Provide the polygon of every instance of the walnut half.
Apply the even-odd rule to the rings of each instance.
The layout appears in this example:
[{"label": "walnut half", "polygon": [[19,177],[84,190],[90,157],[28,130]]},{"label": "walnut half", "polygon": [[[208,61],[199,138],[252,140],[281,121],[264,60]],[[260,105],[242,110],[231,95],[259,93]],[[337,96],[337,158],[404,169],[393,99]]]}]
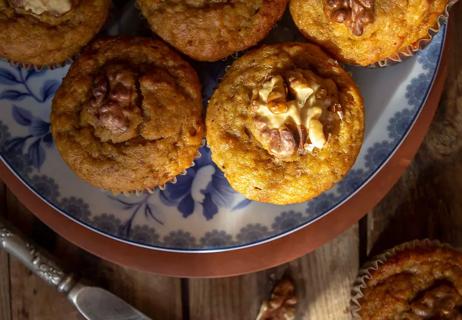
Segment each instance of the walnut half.
[{"label": "walnut half", "polygon": [[352,32],[355,36],[361,36],[364,31],[364,27],[374,21],[374,0],[325,0],[325,9],[328,16],[334,21],[340,23],[344,23]]},{"label": "walnut half", "polygon": [[10,6],[16,9],[24,10],[31,13],[36,15],[40,15],[46,13],[57,17],[62,15],[70,11],[76,4],[76,0],[9,0]]},{"label": "walnut half", "polygon": [[136,136],[136,129],[142,120],[141,110],[137,104],[138,94],[136,87],[139,75],[128,66],[121,64],[111,64],[102,69],[100,73],[95,76],[91,90],[91,96],[88,104],[83,113],[86,122],[90,123],[95,129],[97,135],[104,141],[112,140],[114,142],[121,142],[126,141]]},{"label": "walnut half", "polygon": [[341,107],[338,101],[338,94],[336,84],[331,80],[322,78],[308,70],[291,70],[282,75],[275,75],[263,82],[259,88],[254,90],[252,102],[252,110],[254,114],[249,128],[256,139],[268,152],[278,158],[288,161],[292,160],[294,156],[312,152],[315,148],[322,149],[327,142],[324,123],[331,118],[328,114],[332,112],[334,105],[337,114],[341,115]]},{"label": "walnut half", "polygon": [[273,289],[271,296],[269,300],[263,302],[261,306],[258,314],[256,320],[295,320],[295,307],[297,303],[297,299],[295,293],[295,287],[292,280],[288,278],[284,278],[276,284],[276,285]]}]

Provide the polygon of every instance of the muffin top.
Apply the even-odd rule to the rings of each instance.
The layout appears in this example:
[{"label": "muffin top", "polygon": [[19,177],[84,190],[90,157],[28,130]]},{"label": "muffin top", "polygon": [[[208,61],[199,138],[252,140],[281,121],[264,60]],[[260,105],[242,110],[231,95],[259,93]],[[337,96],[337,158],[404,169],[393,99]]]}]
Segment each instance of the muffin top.
[{"label": "muffin top", "polygon": [[175,0],[137,0],[138,5],[143,14],[147,19],[154,32],[179,50],[196,60],[209,61],[216,61],[241,50],[248,48],[263,39],[283,13],[288,0],[187,0],[183,1]]},{"label": "muffin top", "polygon": [[201,112],[201,101],[199,80],[194,70],[166,45],[161,42],[142,38],[110,38],[97,41],[88,46],[70,69],[56,95],[52,107],[52,131],[57,147],[63,158],[78,175],[95,186],[115,192],[125,192],[150,189],[168,182],[191,165],[201,143],[203,132]]},{"label": "muffin top", "polygon": [[320,194],[344,176],[355,160],[362,143],[364,120],[362,99],[350,76],[342,69],[336,61],[330,58],[315,45],[298,43],[287,43],[261,47],[243,56],[232,65],[210,100],[206,119],[208,143],[212,151],[212,159],[224,172],[232,187],[252,200],[280,204],[303,202]]},{"label": "muffin top", "polygon": [[77,53],[99,30],[105,22],[111,4],[111,0],[0,0],[0,57],[16,62],[38,66],[51,66],[62,63]]},{"label": "muffin top", "polygon": [[420,40],[426,41],[430,40],[429,29],[435,26],[439,17],[444,13],[449,0],[411,0],[407,1],[395,0],[353,0],[349,1],[337,0],[290,0],[290,11],[297,26],[306,37],[324,46],[339,59],[345,62],[365,66],[387,59],[398,60],[398,53],[409,53],[410,48],[415,49],[420,48]]},{"label": "muffin top", "polygon": [[442,320],[447,319],[455,320],[462,319],[462,254],[453,249],[432,244],[430,245],[418,245],[414,248],[400,250],[389,258],[372,273],[366,284],[366,288],[362,291],[365,296],[358,301],[361,307],[359,314],[362,320],[397,319],[407,320],[432,319]]}]

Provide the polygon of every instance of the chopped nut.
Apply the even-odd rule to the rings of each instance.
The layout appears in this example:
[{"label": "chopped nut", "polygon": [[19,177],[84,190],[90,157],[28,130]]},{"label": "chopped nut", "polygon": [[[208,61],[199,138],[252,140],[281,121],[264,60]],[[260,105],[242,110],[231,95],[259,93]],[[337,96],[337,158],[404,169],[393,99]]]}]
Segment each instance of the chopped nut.
[{"label": "chopped nut", "polygon": [[321,116],[323,111],[322,110],[320,107],[315,106],[313,107],[308,109],[306,117],[308,120],[315,119],[319,119]]},{"label": "chopped nut", "polygon": [[311,87],[307,84],[305,79],[301,73],[292,73],[288,80],[290,90],[295,96],[299,105],[303,107],[308,99],[314,92],[316,88]]},{"label": "chopped nut", "polygon": [[288,106],[286,102],[282,101],[274,102],[272,101],[268,103],[268,109],[272,112],[276,114],[285,113],[287,112],[289,107]]},{"label": "chopped nut", "polygon": [[284,83],[284,79],[280,75],[272,77],[269,81],[264,82],[261,89],[258,92],[261,100],[266,103],[273,101],[277,99],[285,99],[286,95],[286,89]]},{"label": "chopped nut", "polygon": [[9,2],[11,6],[17,9],[21,9],[33,13],[31,14],[40,15],[44,13],[48,13],[54,16],[60,16],[68,12],[72,9],[75,0],[14,0],[10,0]]},{"label": "chopped nut", "polygon": [[93,107],[95,107],[103,103],[103,101],[106,97],[109,85],[108,82],[107,77],[102,76],[98,76],[94,81],[92,89],[93,98],[90,102]]},{"label": "chopped nut", "polygon": [[327,14],[334,21],[338,23],[344,23],[352,32],[355,36],[361,36],[364,31],[364,26],[374,21],[374,0],[325,0],[325,6]]},{"label": "chopped nut", "polygon": [[320,149],[325,145],[326,141],[326,139],[323,130],[323,126],[319,120],[313,119],[312,119],[309,124],[309,129],[308,131],[310,140],[315,147]]},{"label": "chopped nut", "polygon": [[340,103],[335,103],[331,105],[332,106],[328,108],[329,111],[337,114],[341,121],[342,120],[343,120],[344,115],[343,112],[343,108]]},{"label": "chopped nut", "polygon": [[282,157],[287,157],[291,155],[295,152],[296,148],[296,143],[293,134],[286,128],[281,129],[271,129],[269,139],[270,151],[275,155]]},{"label": "chopped nut", "polygon": [[286,97],[285,89],[283,86],[282,89],[279,87],[275,87],[274,86],[273,91],[270,92],[267,98],[267,102],[269,103],[272,102],[281,101],[285,101]]},{"label": "chopped nut", "polygon": [[122,109],[118,105],[114,104],[109,104],[102,108],[101,107],[100,116],[100,120],[103,126],[107,129],[113,132],[118,133],[123,133],[128,129],[127,122]]},{"label": "chopped nut", "polygon": [[291,320],[295,319],[295,307],[297,303],[297,299],[295,295],[295,289],[292,279],[284,278],[274,287],[272,292],[271,297],[268,301],[264,301],[261,306],[258,314],[256,320]]},{"label": "chopped nut", "polygon": [[327,98],[327,90],[323,88],[321,88],[317,91],[316,95],[316,99],[323,99]]}]

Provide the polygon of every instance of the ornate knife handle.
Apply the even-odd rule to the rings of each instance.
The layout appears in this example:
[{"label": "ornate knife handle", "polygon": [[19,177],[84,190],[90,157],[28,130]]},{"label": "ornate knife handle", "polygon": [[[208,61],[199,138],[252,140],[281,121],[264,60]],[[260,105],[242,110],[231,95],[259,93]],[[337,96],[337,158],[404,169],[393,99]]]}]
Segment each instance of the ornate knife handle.
[{"label": "ornate knife handle", "polygon": [[55,287],[59,292],[68,293],[73,288],[75,281],[72,275],[64,273],[64,271],[54,262],[48,258],[33,245],[29,243],[21,236],[6,225],[4,221],[0,220],[0,246],[13,256],[19,259],[29,269],[38,276],[49,284]]}]

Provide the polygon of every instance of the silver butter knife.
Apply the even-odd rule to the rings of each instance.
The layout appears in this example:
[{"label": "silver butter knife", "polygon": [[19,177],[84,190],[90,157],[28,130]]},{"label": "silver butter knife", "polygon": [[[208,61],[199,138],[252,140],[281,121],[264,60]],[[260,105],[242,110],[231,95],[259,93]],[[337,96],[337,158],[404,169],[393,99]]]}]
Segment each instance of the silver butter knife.
[{"label": "silver butter knife", "polygon": [[66,295],[84,317],[89,320],[153,320],[148,317],[115,295],[101,288],[84,285],[76,280],[72,274],[65,273],[54,261],[33,245],[25,240],[19,233],[13,231],[4,221],[0,220],[0,246],[13,256],[17,258],[29,269],[44,281],[53,286],[60,292]]}]

